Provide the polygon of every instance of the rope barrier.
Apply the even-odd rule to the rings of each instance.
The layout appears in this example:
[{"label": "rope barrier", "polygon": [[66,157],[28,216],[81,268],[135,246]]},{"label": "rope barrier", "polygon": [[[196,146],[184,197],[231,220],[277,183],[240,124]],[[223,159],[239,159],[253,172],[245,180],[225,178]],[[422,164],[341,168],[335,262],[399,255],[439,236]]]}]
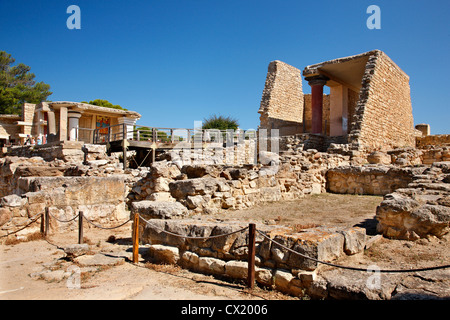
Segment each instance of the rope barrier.
[{"label": "rope barrier", "polygon": [[96,227],[101,229],[108,230],[116,229],[123,226],[124,225],[131,221],[133,220],[131,218],[129,219],[125,222],[117,226],[113,227],[103,227],[99,225],[96,224],[90,220],[85,216],[84,217],[84,218],[87,222]]},{"label": "rope barrier", "polygon": [[[262,232],[258,230],[255,230],[265,238],[279,246],[284,249],[289,251],[302,257],[319,263],[338,268],[356,271],[368,272],[368,269],[353,267],[344,266],[331,263],[320,260],[303,254],[289,248],[281,244],[270,238]],[[439,266],[426,268],[410,269],[394,269],[390,270],[388,269],[384,269],[376,270],[376,272],[385,273],[407,273],[412,272],[427,271],[441,269],[449,268],[450,265]]]},{"label": "rope barrier", "polygon": [[[294,254],[313,261],[333,267],[343,269],[355,271],[368,272],[369,269],[339,265],[317,259],[306,255],[287,247],[284,245],[272,239],[262,232],[256,229],[255,230],[266,239],[278,246]],[[165,230],[145,219],[140,215],[138,214],[139,218],[147,224],[162,232],[179,238],[195,240],[206,240],[229,236],[249,229],[249,227],[247,226],[238,230],[218,235],[212,235],[203,237],[199,237],[182,235]],[[432,267],[411,269],[381,269],[375,271],[382,273],[405,273],[427,271],[450,268],[450,264],[448,265],[444,265]],[[26,228],[37,221],[37,220],[45,214],[41,213],[29,218],[32,221],[23,227],[15,231],[2,236],[0,238],[6,237],[16,233]],[[117,226],[111,227],[104,227],[99,225],[84,217],[88,222],[95,227],[106,230],[110,230],[120,228],[132,220],[131,218]],[[49,215],[58,221],[63,223],[67,223],[72,221],[81,216],[80,213],[68,220],[61,220],[49,212]]]},{"label": "rope barrier", "polygon": [[140,215],[139,214],[139,218],[142,220],[147,224],[151,225],[162,232],[176,237],[188,239],[197,240],[204,240],[218,238],[228,236],[233,234],[242,232],[248,229],[248,226],[238,230],[224,234],[216,235],[205,237],[201,237],[185,236],[170,232],[160,228],[154,224],[145,219]]},{"label": "rope barrier", "polygon": [[[40,218],[39,217],[43,214],[41,213],[39,213],[35,215],[27,219],[27,220],[24,224],[20,225],[15,225],[17,224],[11,223],[15,226],[13,227],[20,227],[28,223],[28,221],[29,221],[33,220],[34,221],[33,219],[36,217]],[[11,222],[14,217],[13,215],[10,220],[9,219],[8,223]]]},{"label": "rope barrier", "polygon": [[43,214],[44,213],[38,214],[32,217],[34,217],[38,216],[37,218],[29,223],[23,227],[17,230],[15,230],[15,231],[2,236],[0,238],[8,237],[10,235],[17,233],[22,230],[23,230],[38,220]]},{"label": "rope barrier", "polygon": [[73,221],[80,216],[78,215],[80,214],[75,215],[75,216],[68,220],[62,220],[54,216],[50,211],[50,209],[48,212],[51,217],[58,221],[62,223],[67,223]]}]

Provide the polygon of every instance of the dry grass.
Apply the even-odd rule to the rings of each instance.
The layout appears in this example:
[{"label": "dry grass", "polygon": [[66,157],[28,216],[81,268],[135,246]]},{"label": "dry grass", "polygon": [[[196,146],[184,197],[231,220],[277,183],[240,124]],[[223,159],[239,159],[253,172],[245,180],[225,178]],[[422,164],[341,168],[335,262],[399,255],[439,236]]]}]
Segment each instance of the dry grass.
[{"label": "dry grass", "polygon": [[324,194],[307,196],[301,199],[290,201],[284,201],[261,204],[251,208],[241,210],[231,211],[211,216],[214,218],[246,221],[251,220],[258,223],[275,224],[290,226],[300,230],[308,228],[310,226],[328,226],[345,227],[357,225],[364,226],[373,223],[376,212],[376,208],[382,200],[382,197],[376,196],[346,195],[327,193]]},{"label": "dry grass", "polygon": [[32,241],[41,240],[45,238],[43,234],[39,232],[37,232],[21,237],[17,238],[15,235],[11,235],[11,237],[6,237],[6,238],[3,243],[5,245],[14,245],[23,242],[27,242]]}]

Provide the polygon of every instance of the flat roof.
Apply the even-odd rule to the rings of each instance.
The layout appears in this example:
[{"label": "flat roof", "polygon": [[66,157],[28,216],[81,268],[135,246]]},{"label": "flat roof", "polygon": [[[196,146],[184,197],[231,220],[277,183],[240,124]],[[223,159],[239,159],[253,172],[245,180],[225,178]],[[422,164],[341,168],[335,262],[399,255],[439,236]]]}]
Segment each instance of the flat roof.
[{"label": "flat roof", "polygon": [[71,109],[69,110],[84,112],[84,111],[96,113],[100,113],[121,116],[126,116],[126,117],[139,119],[142,115],[137,112],[133,111],[116,109],[99,106],[94,105],[85,103],[68,101],[55,101],[51,102],[47,102],[47,104],[57,109],[61,107],[67,107]]}]

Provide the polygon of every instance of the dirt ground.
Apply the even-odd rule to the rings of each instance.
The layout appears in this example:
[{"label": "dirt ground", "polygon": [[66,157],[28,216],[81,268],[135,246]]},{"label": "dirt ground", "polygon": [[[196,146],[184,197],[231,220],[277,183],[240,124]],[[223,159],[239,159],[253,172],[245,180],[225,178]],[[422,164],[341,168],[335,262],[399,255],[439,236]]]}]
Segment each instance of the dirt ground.
[{"label": "dirt ground", "polygon": [[[94,253],[100,253],[109,257],[118,258],[118,264],[113,266],[81,268],[80,285],[74,289],[70,289],[72,276],[60,278],[49,278],[38,273],[43,270],[69,270],[71,263],[65,260],[64,247],[77,242],[77,231],[51,235],[46,239],[37,239],[26,242],[12,242],[0,245],[0,300],[23,299],[29,300],[40,299],[121,299],[138,300],[142,299],[191,300],[237,299],[241,300],[282,299],[293,299],[292,297],[270,290],[259,288],[250,293],[242,282],[234,282],[188,271],[174,266],[155,265],[145,261],[145,247],[140,247],[140,263],[135,265],[128,261],[131,256],[131,223],[118,229],[106,230],[94,228],[86,228],[84,234]],[[374,218],[376,206],[380,203],[382,197],[322,194],[290,202],[270,203],[245,210],[229,211],[221,215],[205,217],[208,219],[253,221],[261,223],[288,225],[362,226],[366,228],[369,235],[374,235],[376,223]],[[381,268],[394,268],[398,269],[428,267],[450,263],[449,236],[442,239],[433,238],[420,240],[413,242],[382,239],[361,255],[343,258],[336,262],[343,265],[360,267],[376,264]],[[450,277],[450,272],[447,268],[444,272]],[[116,241],[110,241],[113,234]]]}]

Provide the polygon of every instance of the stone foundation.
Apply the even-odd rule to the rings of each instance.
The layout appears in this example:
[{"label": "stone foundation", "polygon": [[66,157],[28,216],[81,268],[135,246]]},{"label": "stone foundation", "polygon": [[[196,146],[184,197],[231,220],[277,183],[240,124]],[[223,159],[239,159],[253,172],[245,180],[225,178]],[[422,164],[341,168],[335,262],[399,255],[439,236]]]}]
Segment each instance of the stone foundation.
[{"label": "stone foundation", "polygon": [[385,196],[383,202],[378,206],[376,217],[378,221],[377,231],[387,237],[396,239],[415,240],[429,236],[434,236],[441,237],[450,231],[450,162],[442,162],[440,163],[435,163],[420,174],[414,175],[414,181],[408,184],[405,188],[397,189],[396,191]]},{"label": "stone foundation", "polygon": [[326,180],[327,178],[327,191],[335,193],[346,194],[384,195],[393,192],[397,189],[406,187],[409,183],[413,181],[413,176],[420,173],[425,170],[425,167],[419,168],[400,168],[392,166],[378,165],[366,165],[364,166],[346,166],[333,168],[327,171]]},{"label": "stone foundation", "polygon": [[[140,241],[144,244],[150,244],[149,253],[157,262],[172,264],[178,264],[186,268],[203,273],[229,277],[237,279],[246,279],[248,270],[247,260],[248,256],[248,231],[211,239],[189,239],[172,236],[163,231],[167,231],[184,236],[197,237],[207,237],[230,233],[241,229],[246,226],[239,222],[223,224],[193,220],[149,220],[148,224],[140,219]],[[318,263],[294,254],[263,237],[257,232],[256,241],[256,282],[263,286],[272,287],[283,292],[297,296],[301,296],[305,293],[316,298],[322,298],[315,289]],[[366,240],[365,229],[356,227],[340,230],[329,228],[318,228],[306,229],[299,233],[287,227],[261,225],[257,224],[257,229],[265,233],[268,237],[289,248],[310,257],[328,262],[332,261],[346,254],[355,254],[364,251]]]}]

